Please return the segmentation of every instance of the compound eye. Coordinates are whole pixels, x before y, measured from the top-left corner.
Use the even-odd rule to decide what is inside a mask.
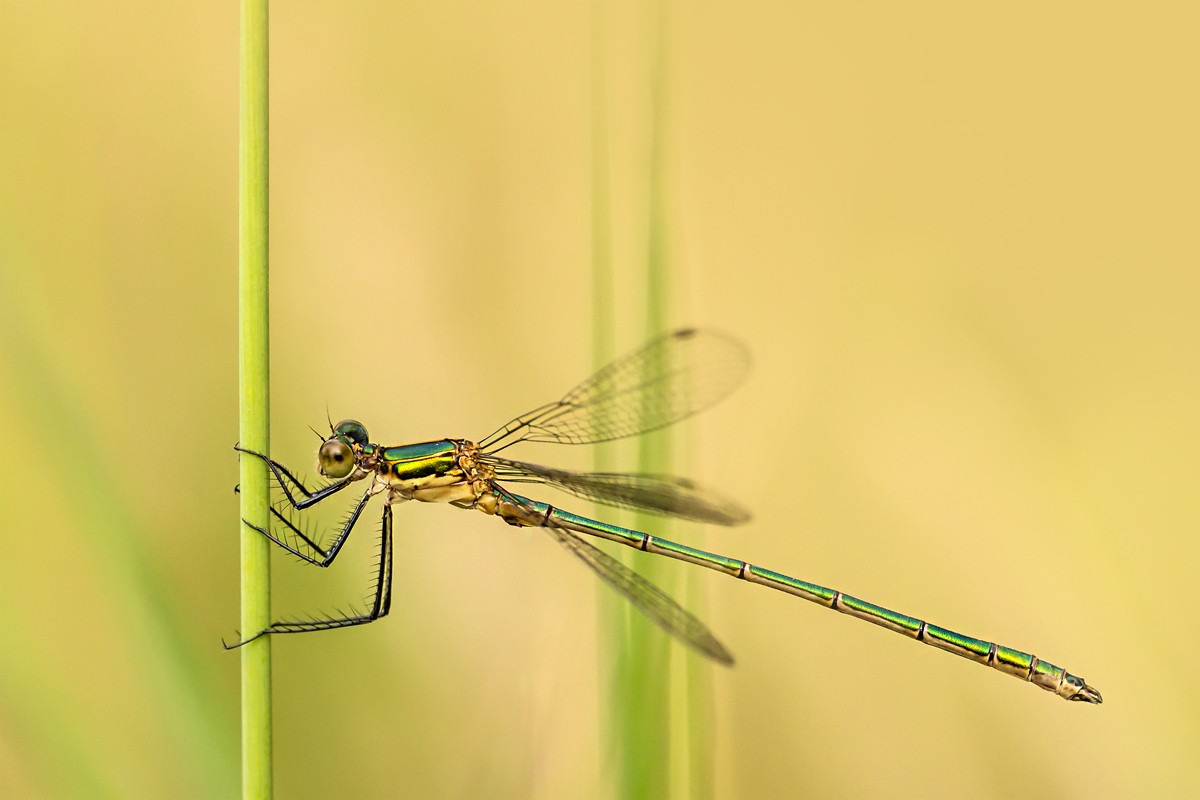
[[[368,437],[367,432],[364,426],[356,420],[347,419],[338,423],[334,429],[334,435],[344,437],[355,444],[362,446],[368,444]]]
[[[338,479],[343,478],[350,474],[355,464],[353,452],[349,446],[340,440],[332,439],[324,443],[319,450],[318,457],[319,465],[323,474],[331,478]]]

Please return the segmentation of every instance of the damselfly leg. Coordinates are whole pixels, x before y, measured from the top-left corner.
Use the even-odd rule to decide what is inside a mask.
[[[370,612],[362,614],[345,614],[301,620],[284,620],[275,622],[253,636],[226,647],[232,649],[269,633],[290,633],[322,630],[366,624],[387,614],[390,607],[392,559],[392,527],[390,506],[385,505],[381,530],[381,542]],[[343,524],[332,544],[326,550],[295,522],[284,515],[276,503],[270,507],[271,516],[283,527],[280,534],[242,519],[244,523],[302,561],[323,568],[331,565],[340,552],[374,492],[368,487]],[[328,498],[353,482],[347,477],[315,490],[310,490],[285,466],[258,452],[235,446],[237,451],[259,458],[266,463],[288,503],[295,509],[303,511]],[[292,489],[303,497],[299,501]]]
[[[270,531],[243,519],[244,523],[292,554],[306,562],[321,567],[328,567],[336,558],[372,495],[372,491],[369,487],[344,524],[340,533],[327,551],[318,544],[297,525],[272,504],[270,511],[273,517],[284,525],[296,545],[286,542],[287,534],[279,537]],[[329,497],[349,484],[348,478],[311,493],[285,466],[257,452],[235,447],[239,451],[259,458],[266,462],[291,505],[298,510],[304,510]],[[299,491],[307,495],[305,500],[297,502],[287,488],[282,476],[287,477]],[[319,557],[303,552],[300,543]]]
[[[313,491],[308,490],[301,481],[292,474],[285,466],[271,459],[264,454],[235,445],[234,450],[257,457],[266,463],[290,504],[298,510],[306,509],[327,498],[354,482],[349,476]],[[303,495],[304,499],[297,501],[288,486],[289,482],[299,493]]]
[[[390,505],[385,504],[382,517],[379,558],[374,581],[373,594],[370,600],[371,610],[364,614],[349,614],[304,620],[278,620],[256,634],[230,645],[224,645],[226,649],[234,649],[267,634],[297,633],[351,627],[370,623],[387,615],[390,611],[393,568],[392,512]],[[368,494],[359,504],[351,521],[344,530],[336,546],[338,550],[368,499]],[[267,534],[276,543],[286,547],[274,537]],[[337,550],[331,549],[331,561]],[[261,532],[256,526],[250,526]]]

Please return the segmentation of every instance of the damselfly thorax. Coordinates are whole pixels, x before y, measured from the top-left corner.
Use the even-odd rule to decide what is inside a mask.
[[[355,481],[369,477],[373,478],[372,495],[384,494],[387,503],[393,505],[411,501],[430,503],[448,503],[464,509],[478,509],[488,514],[495,514],[499,506],[500,494],[491,486],[496,477],[495,470],[479,458],[479,446],[466,439],[447,439],[394,446],[383,446],[372,443],[361,444],[338,434],[337,430],[362,425],[350,419],[336,425],[334,436],[322,448],[319,471],[328,478],[340,471],[343,456],[340,444],[349,448],[353,464],[348,480]]]

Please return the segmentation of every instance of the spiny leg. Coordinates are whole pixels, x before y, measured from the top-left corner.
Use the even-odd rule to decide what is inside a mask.
[[[270,531],[254,524],[243,518],[245,524],[268,538],[282,548],[306,562],[321,567],[328,567],[336,558],[372,495],[372,485],[365,493],[350,515],[334,543],[327,552],[320,548],[293,523],[271,506],[271,513],[278,519],[296,536],[302,539],[323,557],[318,559],[301,551]]]
[[[272,472],[277,482],[292,506],[299,510],[305,509],[325,499],[349,485],[353,474],[315,491],[311,491],[283,465],[271,459],[264,454],[235,445],[234,450],[254,456],[264,461]],[[298,492],[304,495],[304,499],[297,501],[288,486],[288,480]]]
[[[390,505],[385,504],[382,519],[380,553],[375,582],[375,588],[371,611],[365,614],[300,621],[278,621],[253,636],[230,645],[223,644],[227,650],[236,648],[267,634],[293,633],[317,631],[348,627],[370,623],[388,614],[390,610],[393,568],[392,514]]]
[[[393,552],[392,533],[392,514],[391,505],[385,503],[382,519],[382,537],[380,559],[378,567],[377,586],[373,608],[373,614],[376,619],[387,615],[390,611],[391,600]]]
[[[273,502],[269,507],[270,513],[278,520],[291,532],[293,536],[301,541],[324,559],[329,554],[315,542],[299,527],[280,512]],[[294,549],[271,534],[265,534],[273,541],[299,557],[311,563],[317,563]],[[235,489],[235,494],[240,494],[240,484]],[[256,526],[250,525],[256,530],[262,531]]]
[[[246,522],[253,528],[266,536],[284,549],[306,562],[320,566],[328,566],[333,560],[365,504],[365,498],[358,505],[332,550],[327,552],[276,507],[275,503],[271,503],[270,512],[290,533],[294,542],[304,542],[293,545],[268,531]],[[312,492],[290,471],[283,465],[258,452],[243,448],[239,444],[233,449],[260,458],[267,464],[273,475],[276,483],[284,493],[288,502],[298,510],[304,510],[346,487],[351,482],[349,477]],[[299,493],[304,495],[305,499],[297,501],[288,486],[288,480]],[[308,547],[318,558],[301,551],[300,546]],[[240,487],[235,485],[235,493],[240,492]]]

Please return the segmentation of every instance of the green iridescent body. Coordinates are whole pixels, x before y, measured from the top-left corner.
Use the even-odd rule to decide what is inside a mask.
[[[462,473],[456,467],[455,459],[456,447],[452,440],[435,441],[383,448],[379,456],[379,471],[391,486],[415,489],[435,483],[443,482],[448,478],[461,478]]]
[[[957,633],[833,590],[741,561],[571,513],[508,491],[504,483],[533,483],[552,486],[586,500],[708,524],[737,525],[750,521],[750,514],[737,503],[685,479],[663,474],[577,473],[514,460],[498,453],[519,442],[588,444],[635,436],[678,422],[718,401],[743,379],[749,366],[748,353],[737,341],[716,333],[686,329],[666,334],[596,373],[562,398],[516,418],[476,444],[466,439],[447,439],[396,446],[374,445],[362,423],[347,419],[333,426],[318,452],[319,471],[332,482],[311,492],[287,469],[264,454],[237,448],[266,462],[294,510],[302,511],[361,480],[369,484],[333,542],[324,544],[274,506],[271,511],[279,531],[250,525],[303,561],[324,568],[332,563],[370,499],[382,495],[385,501],[371,610],[339,617],[278,621],[253,636],[322,630],[370,623],[388,614],[391,602],[392,505],[409,501],[445,503],[499,517],[512,526],[542,528],[663,630],[718,663],[732,665],[733,657],[699,619],[623,563],[586,541],[586,537],[604,538],[641,551],[692,563],[808,600],[1024,680],[1069,700],[1101,703],[1100,693],[1080,678],[1030,654]]]
[[[482,489],[473,470],[469,476],[461,466],[470,463],[467,454],[477,449],[472,443],[464,440],[443,439],[434,441],[395,446],[383,446],[370,443],[363,445],[347,440],[342,440],[353,448],[356,470],[351,479],[359,479],[374,473],[373,493],[387,493],[389,504],[412,500],[427,502],[448,502],[472,508]]]

